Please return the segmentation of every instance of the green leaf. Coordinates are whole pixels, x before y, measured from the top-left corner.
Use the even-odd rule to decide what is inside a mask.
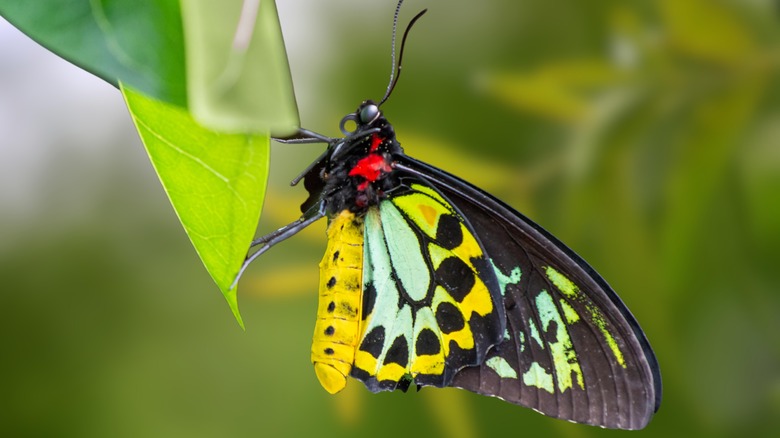
[[[189,109],[202,124],[218,131],[271,133],[282,136],[294,133],[300,125],[284,43],[274,1],[246,0],[188,0],[180,2],[176,0],[36,0],[32,1],[0,0],[0,15],[51,51],[116,86],[121,82],[154,98]]]
[[[201,126],[184,110],[155,100],[122,86],[127,105],[152,163],[176,212],[204,265],[224,295],[239,324],[243,326],[237,303],[236,288],[230,289],[255,232],[264,196],[268,174],[269,136],[216,133]]]
[[[300,124],[281,30],[274,1],[256,0],[217,2],[210,0],[189,0],[182,3],[183,20],[186,39],[188,90],[190,109],[196,119],[205,125],[229,132],[272,132],[279,137],[294,133]]]
[[[178,0],[36,0],[32,1],[0,0],[0,15],[40,44],[67,60],[117,86],[119,81],[158,99],[181,106],[186,107],[186,85],[184,67],[184,45],[179,4]]]

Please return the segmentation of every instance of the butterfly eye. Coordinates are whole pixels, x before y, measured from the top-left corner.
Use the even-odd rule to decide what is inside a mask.
[[[359,115],[361,124],[369,124],[378,118],[379,114],[379,108],[374,104],[368,104],[363,107],[360,111]]]

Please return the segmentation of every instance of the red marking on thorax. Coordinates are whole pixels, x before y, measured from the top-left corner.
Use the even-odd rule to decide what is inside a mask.
[[[384,139],[379,137],[375,132],[372,137],[372,142],[370,148],[370,152],[375,152],[378,148],[378,147]]]
[[[386,173],[392,170],[382,154],[371,153],[358,161],[356,165],[349,171],[349,176],[360,176],[367,180],[358,186],[358,190],[364,190],[369,182],[374,182],[379,178],[382,173]],[[375,152],[384,139],[374,134],[371,141],[370,152]]]
[[[349,176],[360,176],[364,178],[369,182],[373,182],[377,180],[382,173],[388,172],[391,170],[390,166],[386,162],[383,156],[379,154],[371,154],[358,161],[358,163],[349,171]]]

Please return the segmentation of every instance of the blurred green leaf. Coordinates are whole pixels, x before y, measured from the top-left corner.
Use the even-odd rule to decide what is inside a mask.
[[[740,61],[753,52],[754,48],[754,43],[748,27],[744,20],[740,19],[737,9],[723,1],[703,0],[664,0],[659,3],[660,11],[664,17],[671,44],[677,49],[688,55],[702,60],[732,64]]]
[[[761,250],[762,259],[770,262],[766,264],[775,270],[775,265],[772,261],[772,257],[780,246],[780,202],[776,202],[780,191],[780,148],[777,143],[780,138],[780,112],[766,114],[756,124],[756,132],[750,140],[740,158],[740,177],[745,198],[746,215],[750,225],[748,229],[752,235],[752,239]]]
[[[670,189],[667,199],[666,221],[664,233],[664,259],[669,279],[676,283],[688,281],[690,264],[701,249],[695,243],[700,239],[701,225],[707,218],[712,203],[724,195],[719,189],[723,187],[725,179],[732,176],[729,170],[734,164],[734,156],[741,148],[741,143],[737,141],[754,113],[767,84],[767,78],[757,75],[749,81],[739,82],[713,91],[703,99],[695,102],[688,110],[688,115],[678,133],[678,152],[666,183]]]
[[[184,64],[184,51],[179,4],[178,0],[40,0],[30,1],[0,0],[0,15],[45,47],[67,60],[117,86],[119,81],[158,99],[186,108],[186,100]]]
[[[563,122],[575,122],[588,115],[588,105],[587,92],[596,87],[619,82],[623,74],[613,66],[600,60],[582,60],[548,64],[530,73],[493,75],[483,80],[487,92],[496,98],[518,109]]]
[[[221,130],[236,132],[272,132],[278,136],[293,134],[300,124],[281,30],[274,1],[238,0],[218,2],[207,0],[185,0],[182,4],[184,27],[186,37],[188,92],[191,113],[203,124]]]
[[[149,98],[122,86],[126,102],[151,161],[179,218],[202,261],[227,300],[238,322],[243,326],[237,303],[236,288],[229,289],[243,260],[255,231],[262,204],[268,173],[269,137],[257,135],[230,135],[210,131],[197,124],[188,113],[178,108]]]

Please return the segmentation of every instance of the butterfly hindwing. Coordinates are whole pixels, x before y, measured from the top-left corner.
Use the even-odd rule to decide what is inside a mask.
[[[505,324],[497,278],[472,230],[452,206],[435,191],[421,184],[413,184],[396,191],[375,208],[369,209],[365,217],[364,240],[364,296],[362,338],[357,348],[352,376],[361,380],[373,391],[404,388],[411,384],[437,386],[448,386],[456,372],[465,367],[482,363],[488,350],[502,339]]]
[[[398,171],[407,172],[409,179],[422,179],[458,211],[473,230],[495,272],[506,316],[506,328],[501,342],[491,349],[481,365],[463,368],[455,376],[451,385],[530,407],[547,415],[578,422],[614,428],[642,428],[657,408],[661,390],[657,362],[644,335],[631,314],[603,279],[575,254],[543,229],[498,200],[452,175],[404,156],[399,158]]]

